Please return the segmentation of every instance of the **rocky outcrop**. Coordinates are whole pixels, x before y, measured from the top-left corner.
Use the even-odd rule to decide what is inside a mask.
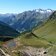
[[[19,54],[22,56],[48,56],[47,52],[48,53],[46,50],[47,49],[41,48],[36,48],[28,46],[26,47],[25,45],[23,49],[18,51],[18,55]]]

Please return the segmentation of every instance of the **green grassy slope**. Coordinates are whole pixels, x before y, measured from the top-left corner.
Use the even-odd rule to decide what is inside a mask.
[[[40,28],[34,31],[34,34],[38,36],[39,37],[41,37],[52,43],[55,43],[56,45],[56,12],[54,12],[50,17],[48,21]]]
[[[38,47],[41,48],[39,47],[44,47],[45,48],[49,46],[49,42],[45,41],[47,40],[40,39],[31,33],[27,33],[25,34],[20,36],[20,40],[19,41],[25,46],[29,46]]]

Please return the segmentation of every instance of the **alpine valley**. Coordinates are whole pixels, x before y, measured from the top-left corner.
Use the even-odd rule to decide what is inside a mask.
[[[31,10],[27,11],[17,14],[8,14],[10,13],[6,14],[0,14],[0,52],[1,54],[0,55],[3,56],[1,55],[8,56],[56,56],[56,11],[55,10],[47,9],[46,10],[42,9],[34,9],[36,10]]]

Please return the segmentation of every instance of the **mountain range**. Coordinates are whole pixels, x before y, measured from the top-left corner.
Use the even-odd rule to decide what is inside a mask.
[[[7,24],[11,27],[15,29],[19,32],[21,33],[25,31],[29,31],[33,29],[35,27],[43,23],[48,20],[48,17],[55,11],[50,9],[45,10],[41,9],[36,9],[34,10],[30,11],[32,10],[27,11],[17,14],[0,14],[0,21],[1,21]]]
[[[15,56],[19,56],[23,55],[24,56],[24,54],[31,54],[29,55],[28,56],[32,55],[30,56],[40,56],[38,55],[43,56],[56,56],[56,11],[48,9],[49,10],[45,10],[39,9],[38,10],[28,11],[22,12],[24,13],[17,14],[13,15],[15,14],[3,14],[5,15],[1,14],[3,15],[0,14],[0,19],[1,17],[0,22],[0,36],[1,36],[0,40],[5,41],[4,43],[3,47],[6,52],[7,50],[7,54],[8,53],[12,56],[14,56],[15,53]],[[12,52],[11,50],[15,51],[14,50],[17,52]],[[15,38],[13,39],[10,40],[10,38]],[[9,39],[10,41],[6,41],[7,40]],[[15,49],[13,49],[14,46]],[[31,48],[35,47],[34,48],[34,49]],[[4,38],[7,37],[6,39]],[[0,43],[2,44],[1,41]],[[32,50],[37,50],[35,51]],[[29,50],[28,48],[29,46]],[[39,49],[40,47],[40,51]],[[42,48],[44,49],[41,49]],[[29,51],[26,51],[27,50]]]

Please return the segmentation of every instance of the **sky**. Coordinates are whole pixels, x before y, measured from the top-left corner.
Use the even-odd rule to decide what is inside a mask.
[[[56,8],[56,0],[0,0],[0,13],[4,14],[5,13],[19,13],[30,10],[42,8],[40,9],[51,9],[55,10]]]

